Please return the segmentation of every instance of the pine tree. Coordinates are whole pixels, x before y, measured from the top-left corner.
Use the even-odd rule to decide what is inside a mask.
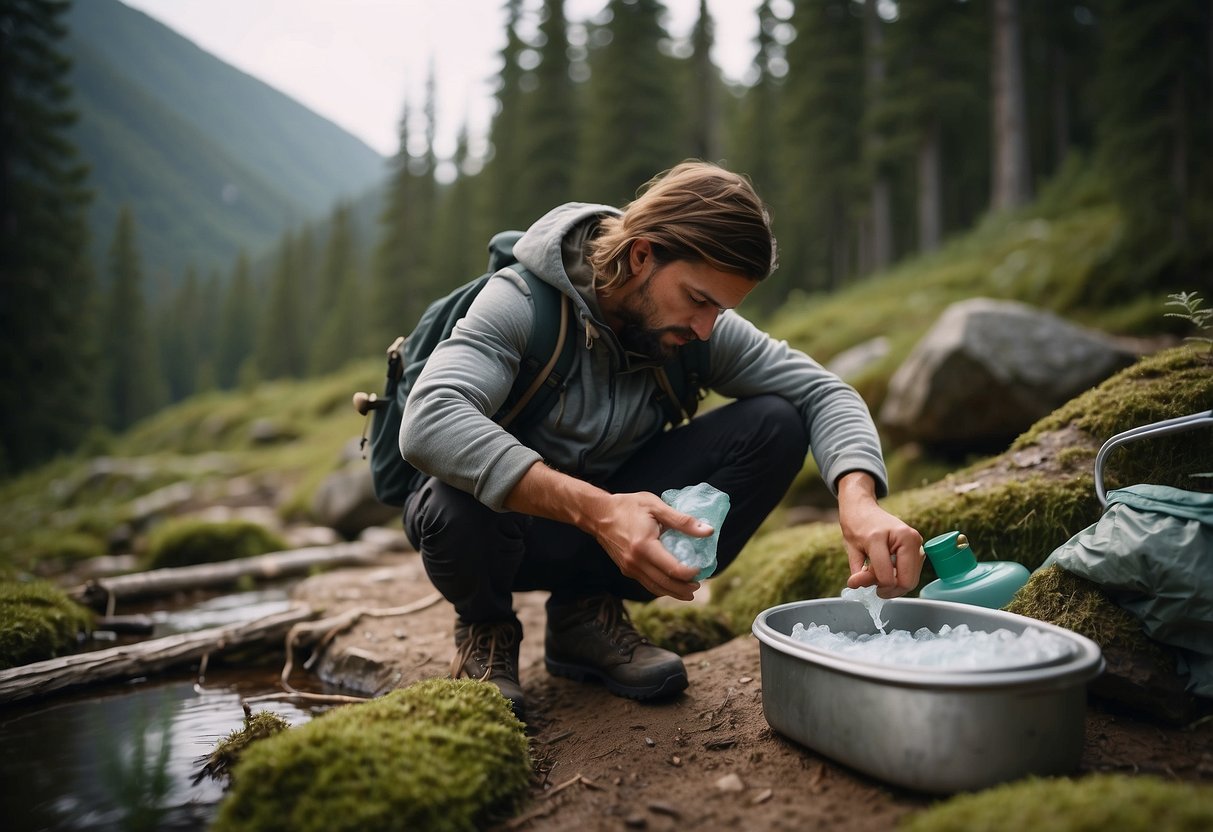
[[[719,161],[721,153],[720,140],[720,113],[719,98],[721,83],[720,74],[711,57],[711,51],[715,42],[715,25],[708,8],[706,0],[700,0],[697,20],[691,34],[692,57],[689,63],[690,77],[686,124],[689,129],[687,140],[687,155],[706,161]]]
[[[995,211],[1018,208],[1029,200],[1032,192],[1028,152],[1028,133],[1025,80],[1024,76],[1020,0],[991,0],[993,38],[991,71],[992,89],[992,144],[993,148],[991,206]]]
[[[311,343],[309,371],[313,375],[329,372],[342,366],[350,359],[361,353],[364,346],[358,313],[362,294],[358,279],[357,248],[349,204],[341,203],[336,206],[330,218],[330,235],[326,249],[318,293],[324,312],[320,319],[315,338]]]
[[[195,270],[191,267],[173,297],[168,298],[163,311],[157,318],[160,334],[161,364],[168,387],[169,402],[177,402],[191,395],[197,388],[197,372],[201,356],[200,341],[202,323],[199,285]]]
[[[487,185],[485,213],[489,227],[500,228],[525,224],[527,218],[519,208],[517,196],[519,177],[524,166],[522,147],[524,130],[522,77],[523,72],[519,62],[520,55],[527,47],[518,33],[522,12],[522,0],[506,0],[506,42],[500,54],[501,65],[496,93],[496,111],[490,127],[489,136],[491,155],[484,172]]]
[[[588,104],[581,143],[584,153],[579,170],[577,191],[581,200],[621,205],[633,199],[639,187],[657,173],[681,161],[677,139],[680,115],[680,92],[671,80],[679,77],[674,59],[662,54],[662,44],[669,36],[660,23],[666,7],[658,0],[612,0],[607,5],[610,21],[599,26],[590,41],[599,44],[590,55],[591,75],[587,87]]]
[[[146,311],[142,269],[137,247],[135,222],[129,208],[124,207],[119,216],[109,252],[108,289],[101,338],[105,385],[104,394],[108,425],[115,430],[123,430],[163,405],[167,395]]]
[[[868,203],[862,224],[859,252],[859,269],[861,273],[885,269],[892,261],[893,255],[892,202],[890,164],[886,146],[885,125],[872,114],[885,94],[886,66],[884,24],[879,13],[877,0],[864,0],[864,87],[865,115],[863,127],[863,143],[864,175],[868,188]]]
[[[224,299],[219,327],[218,350],[216,358],[216,375],[219,386],[223,389],[233,389],[238,385],[241,367],[253,357],[256,340],[256,329],[259,313],[256,301],[257,295],[252,284],[247,255],[242,251],[238,256]]]
[[[437,273],[449,276],[454,281],[468,279],[484,269],[487,261],[486,243],[489,235],[481,230],[475,219],[477,188],[484,181],[482,176],[469,176],[463,173],[469,165],[468,134],[466,125],[460,130],[452,163],[461,174],[446,188],[439,201],[430,260]]]
[[[564,15],[564,0],[544,0],[542,20],[540,24],[539,64],[532,73],[534,89],[526,93],[522,103],[525,127],[519,136],[521,162],[513,197],[518,209],[508,215],[512,224],[524,228],[555,206],[574,199],[573,186],[577,160],[577,132],[578,114],[575,90],[568,53],[567,22]]]
[[[939,246],[945,229],[965,226],[988,205],[988,88],[983,79],[988,60],[984,44],[988,41],[988,18],[976,4],[962,0],[916,0],[900,4],[898,19],[887,27],[888,78],[875,115],[886,127],[886,156],[900,166],[914,171],[917,248],[925,252]]]
[[[1206,286],[1213,250],[1208,230],[1213,224],[1213,76],[1210,36],[1213,31],[1213,8],[1210,4],[1176,0],[1157,0],[1148,4],[1108,0],[1103,28],[1105,45],[1100,69],[1101,107],[1099,138],[1101,159],[1125,218],[1125,239],[1121,242],[1127,274],[1103,287],[1106,294],[1196,281]]]
[[[66,135],[74,117],[67,80],[70,64],[58,49],[66,31],[61,19],[69,4],[58,0],[0,0],[0,333],[0,462],[0,476],[25,468],[75,446],[90,425],[97,424],[97,356],[95,344],[96,298],[86,252],[87,171]]]
[[[751,71],[752,81],[741,102],[739,119],[731,134],[729,157],[735,170],[748,175],[760,194],[769,202],[778,202],[777,189],[782,178],[779,174],[778,152],[773,146],[778,137],[778,112],[782,80],[786,73],[786,62],[783,45],[776,36],[779,27],[787,25],[774,14],[771,0],[763,0],[757,11],[759,30],[755,40],[756,53]]]
[[[385,345],[398,335],[409,331],[419,316],[426,302],[418,276],[421,267],[420,242],[414,235],[417,181],[410,167],[408,107],[399,124],[400,146],[391,163],[391,171],[379,224],[379,232],[372,273],[370,320],[371,341]]]
[[[848,0],[798,0],[790,20],[797,36],[787,46],[788,73],[783,92],[782,150],[785,181],[777,213],[781,240],[781,269],[790,289],[831,290],[856,270],[855,218],[860,211],[860,131],[863,104],[862,9]]]
[[[300,378],[305,374],[306,365],[305,330],[302,312],[302,298],[298,288],[298,239],[294,233],[287,233],[282,239],[267,294],[267,303],[262,312],[260,325],[257,333],[256,364],[260,377],[267,379],[284,378]]]

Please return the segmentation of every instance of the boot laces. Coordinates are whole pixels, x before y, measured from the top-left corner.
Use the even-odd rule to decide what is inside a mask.
[[[598,599],[590,599],[586,605],[597,604],[596,623],[613,643],[623,650],[629,652],[639,645],[648,642],[635,629],[621,600],[610,596],[604,596]]]
[[[512,651],[518,640],[517,628],[510,622],[476,623],[468,626],[467,636],[458,647],[451,664],[450,674],[453,679],[471,675],[466,670],[467,660],[472,659],[485,668],[478,680],[485,681],[493,677],[502,675],[515,680],[518,672],[514,666]]]

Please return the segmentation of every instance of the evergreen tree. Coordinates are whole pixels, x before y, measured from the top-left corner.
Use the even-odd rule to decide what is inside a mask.
[[[783,92],[783,139],[785,182],[777,215],[782,229],[781,270],[789,289],[831,290],[856,270],[855,219],[860,210],[860,129],[863,103],[862,10],[849,0],[797,0],[790,21],[797,35],[787,46],[788,73]]]
[[[201,356],[200,341],[202,323],[200,291],[195,269],[189,268],[184,279],[176,291],[175,296],[168,298],[161,315],[157,316],[160,331],[161,357],[164,378],[167,383],[169,402],[177,402],[187,397],[197,390],[197,372]]]
[[[337,204],[330,218],[330,235],[326,249],[318,294],[325,312],[320,319],[316,337],[311,343],[309,370],[311,374],[322,374],[339,368],[352,358],[361,353],[364,346],[359,312],[361,296],[356,257],[357,248],[349,204]]]
[[[1146,5],[1120,0],[1107,0],[1103,28],[1105,45],[1100,69],[1101,109],[1099,136],[1101,158],[1125,218],[1124,259],[1128,273],[1103,287],[1108,294],[1167,285],[1208,285],[1208,270],[1213,260],[1213,243],[1208,232],[1213,225],[1213,57],[1213,8],[1210,4],[1176,0],[1157,0]]]
[[[567,27],[564,11],[564,0],[544,0],[543,15],[540,25],[539,63],[533,72],[534,88],[523,98],[524,126],[519,138],[521,147],[517,186],[513,193],[516,212],[509,215],[513,224],[523,229],[554,206],[575,199],[572,189],[577,160],[577,131],[578,115],[575,88],[571,73]]]
[[[579,199],[621,205],[633,199],[638,188],[659,172],[682,160],[677,141],[679,117],[679,91],[671,81],[678,76],[675,60],[663,54],[662,46],[669,36],[660,23],[666,7],[658,0],[610,0],[606,9],[611,19],[597,28],[590,41],[597,45],[590,57],[591,74],[587,88],[588,103],[581,146],[584,152],[579,171]]]
[[[993,149],[991,207],[995,210],[1015,209],[1030,200],[1032,190],[1028,151],[1028,133],[1025,80],[1024,73],[1020,0],[991,0],[993,38],[991,71],[992,91],[992,141]]]
[[[721,129],[719,98],[721,83],[720,73],[711,59],[711,51],[715,43],[714,22],[708,9],[706,0],[700,0],[698,17],[691,35],[692,56],[690,63],[690,80],[686,123],[689,129],[687,147],[689,156],[708,161],[719,161],[721,153],[719,134]]]
[[[198,335],[199,365],[196,375],[195,392],[203,392],[218,389],[218,366],[219,334],[222,321],[223,289],[221,278],[217,270],[212,269],[200,292],[199,328]]]
[[[506,0],[506,42],[500,54],[501,65],[496,93],[496,110],[489,130],[490,158],[484,172],[487,184],[485,212],[487,227],[496,228],[525,225],[527,219],[524,208],[520,210],[518,196],[518,180],[524,166],[522,146],[524,134],[522,71],[519,61],[520,56],[527,46],[518,33],[522,12],[522,0]]]
[[[732,133],[729,156],[734,169],[749,176],[760,194],[769,202],[778,203],[777,189],[782,178],[779,174],[778,154],[773,146],[778,137],[778,114],[782,79],[786,74],[786,62],[783,45],[775,35],[779,27],[787,25],[774,14],[771,0],[763,0],[757,11],[759,30],[755,40],[756,53],[751,73],[753,79],[741,102],[739,119]]]
[[[256,365],[260,378],[271,379],[287,377],[299,378],[304,375],[307,357],[301,295],[298,286],[298,238],[292,233],[287,233],[280,243],[279,252],[267,293],[267,303],[262,312],[260,325],[257,333]]]
[[[163,405],[166,394],[145,305],[142,268],[137,248],[135,223],[129,208],[124,207],[119,216],[109,253],[108,290],[101,338],[105,385],[104,394],[108,425],[115,430],[123,430]]]
[[[220,320],[216,362],[216,375],[219,386],[223,389],[232,389],[237,386],[242,365],[253,357],[256,340],[256,327],[259,316],[247,255],[242,251],[238,256],[232,276],[228,283]]]
[[[66,30],[61,19],[69,4],[58,0],[0,0],[0,333],[0,378],[0,476],[31,466],[77,444],[88,427],[97,423],[97,356],[95,346],[95,295],[86,253],[87,171],[66,135],[75,115],[70,108],[71,91],[67,83],[70,62],[58,51]]]
[[[885,125],[873,115],[885,93],[886,77],[886,60],[884,40],[884,26],[878,8],[878,0],[864,0],[864,85],[865,117],[863,125],[863,145],[864,173],[868,188],[868,203],[861,226],[861,237],[859,251],[859,271],[863,273],[886,268],[893,259],[892,218],[892,190],[889,156],[886,145]]]
[[[415,240],[410,238],[410,229],[413,225],[415,181],[410,169],[408,107],[399,124],[399,148],[391,163],[391,172],[379,225],[379,236],[374,255],[371,293],[372,341],[386,345],[396,336],[407,331],[417,319],[423,306],[416,286],[410,282],[420,265]]]
[[[914,0],[900,4],[898,19],[887,27],[888,78],[875,115],[886,125],[886,156],[914,172],[917,249],[928,252],[939,245],[945,229],[967,225],[988,205],[988,154],[987,129],[988,88],[984,81],[988,19],[976,4],[962,0]]]
[[[449,276],[452,281],[466,280],[484,270],[487,260],[487,235],[474,220],[478,184],[483,183],[483,177],[460,175],[446,189],[440,198],[433,238],[433,247],[430,260],[437,272]],[[460,130],[452,162],[458,171],[466,171],[469,162],[467,126]]]

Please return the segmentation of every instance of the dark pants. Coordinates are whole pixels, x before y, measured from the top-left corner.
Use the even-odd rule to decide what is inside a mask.
[[[466,493],[432,477],[405,502],[404,529],[420,553],[431,582],[455,608],[463,622],[474,623],[512,617],[512,591],[549,590],[555,603],[605,592],[632,600],[650,600],[653,596],[638,583],[625,577],[593,537],[570,525],[511,512],[494,512]],[[785,399],[769,395],[736,401],[653,438],[611,477],[597,484],[612,493],[648,491],[659,495],[665,490],[706,482],[730,496],[730,509],[720,531],[717,574],[728,566],[782,497],[803,464],[808,444],[802,418]]]

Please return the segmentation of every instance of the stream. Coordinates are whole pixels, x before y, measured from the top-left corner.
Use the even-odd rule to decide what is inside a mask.
[[[224,793],[224,784],[207,779],[193,783],[203,758],[212,751],[217,741],[243,725],[242,697],[278,692],[282,657],[276,656],[260,667],[223,668],[214,661],[201,683],[195,666],[170,674],[95,687],[30,703],[0,707],[0,814],[5,832],[33,832],[37,830],[203,830],[212,822]],[[285,609],[289,604],[285,588],[220,596],[182,610],[149,612],[155,622],[153,637],[250,620]],[[273,710],[293,726],[305,723],[325,708],[300,707],[280,700],[253,704],[253,711]]]

